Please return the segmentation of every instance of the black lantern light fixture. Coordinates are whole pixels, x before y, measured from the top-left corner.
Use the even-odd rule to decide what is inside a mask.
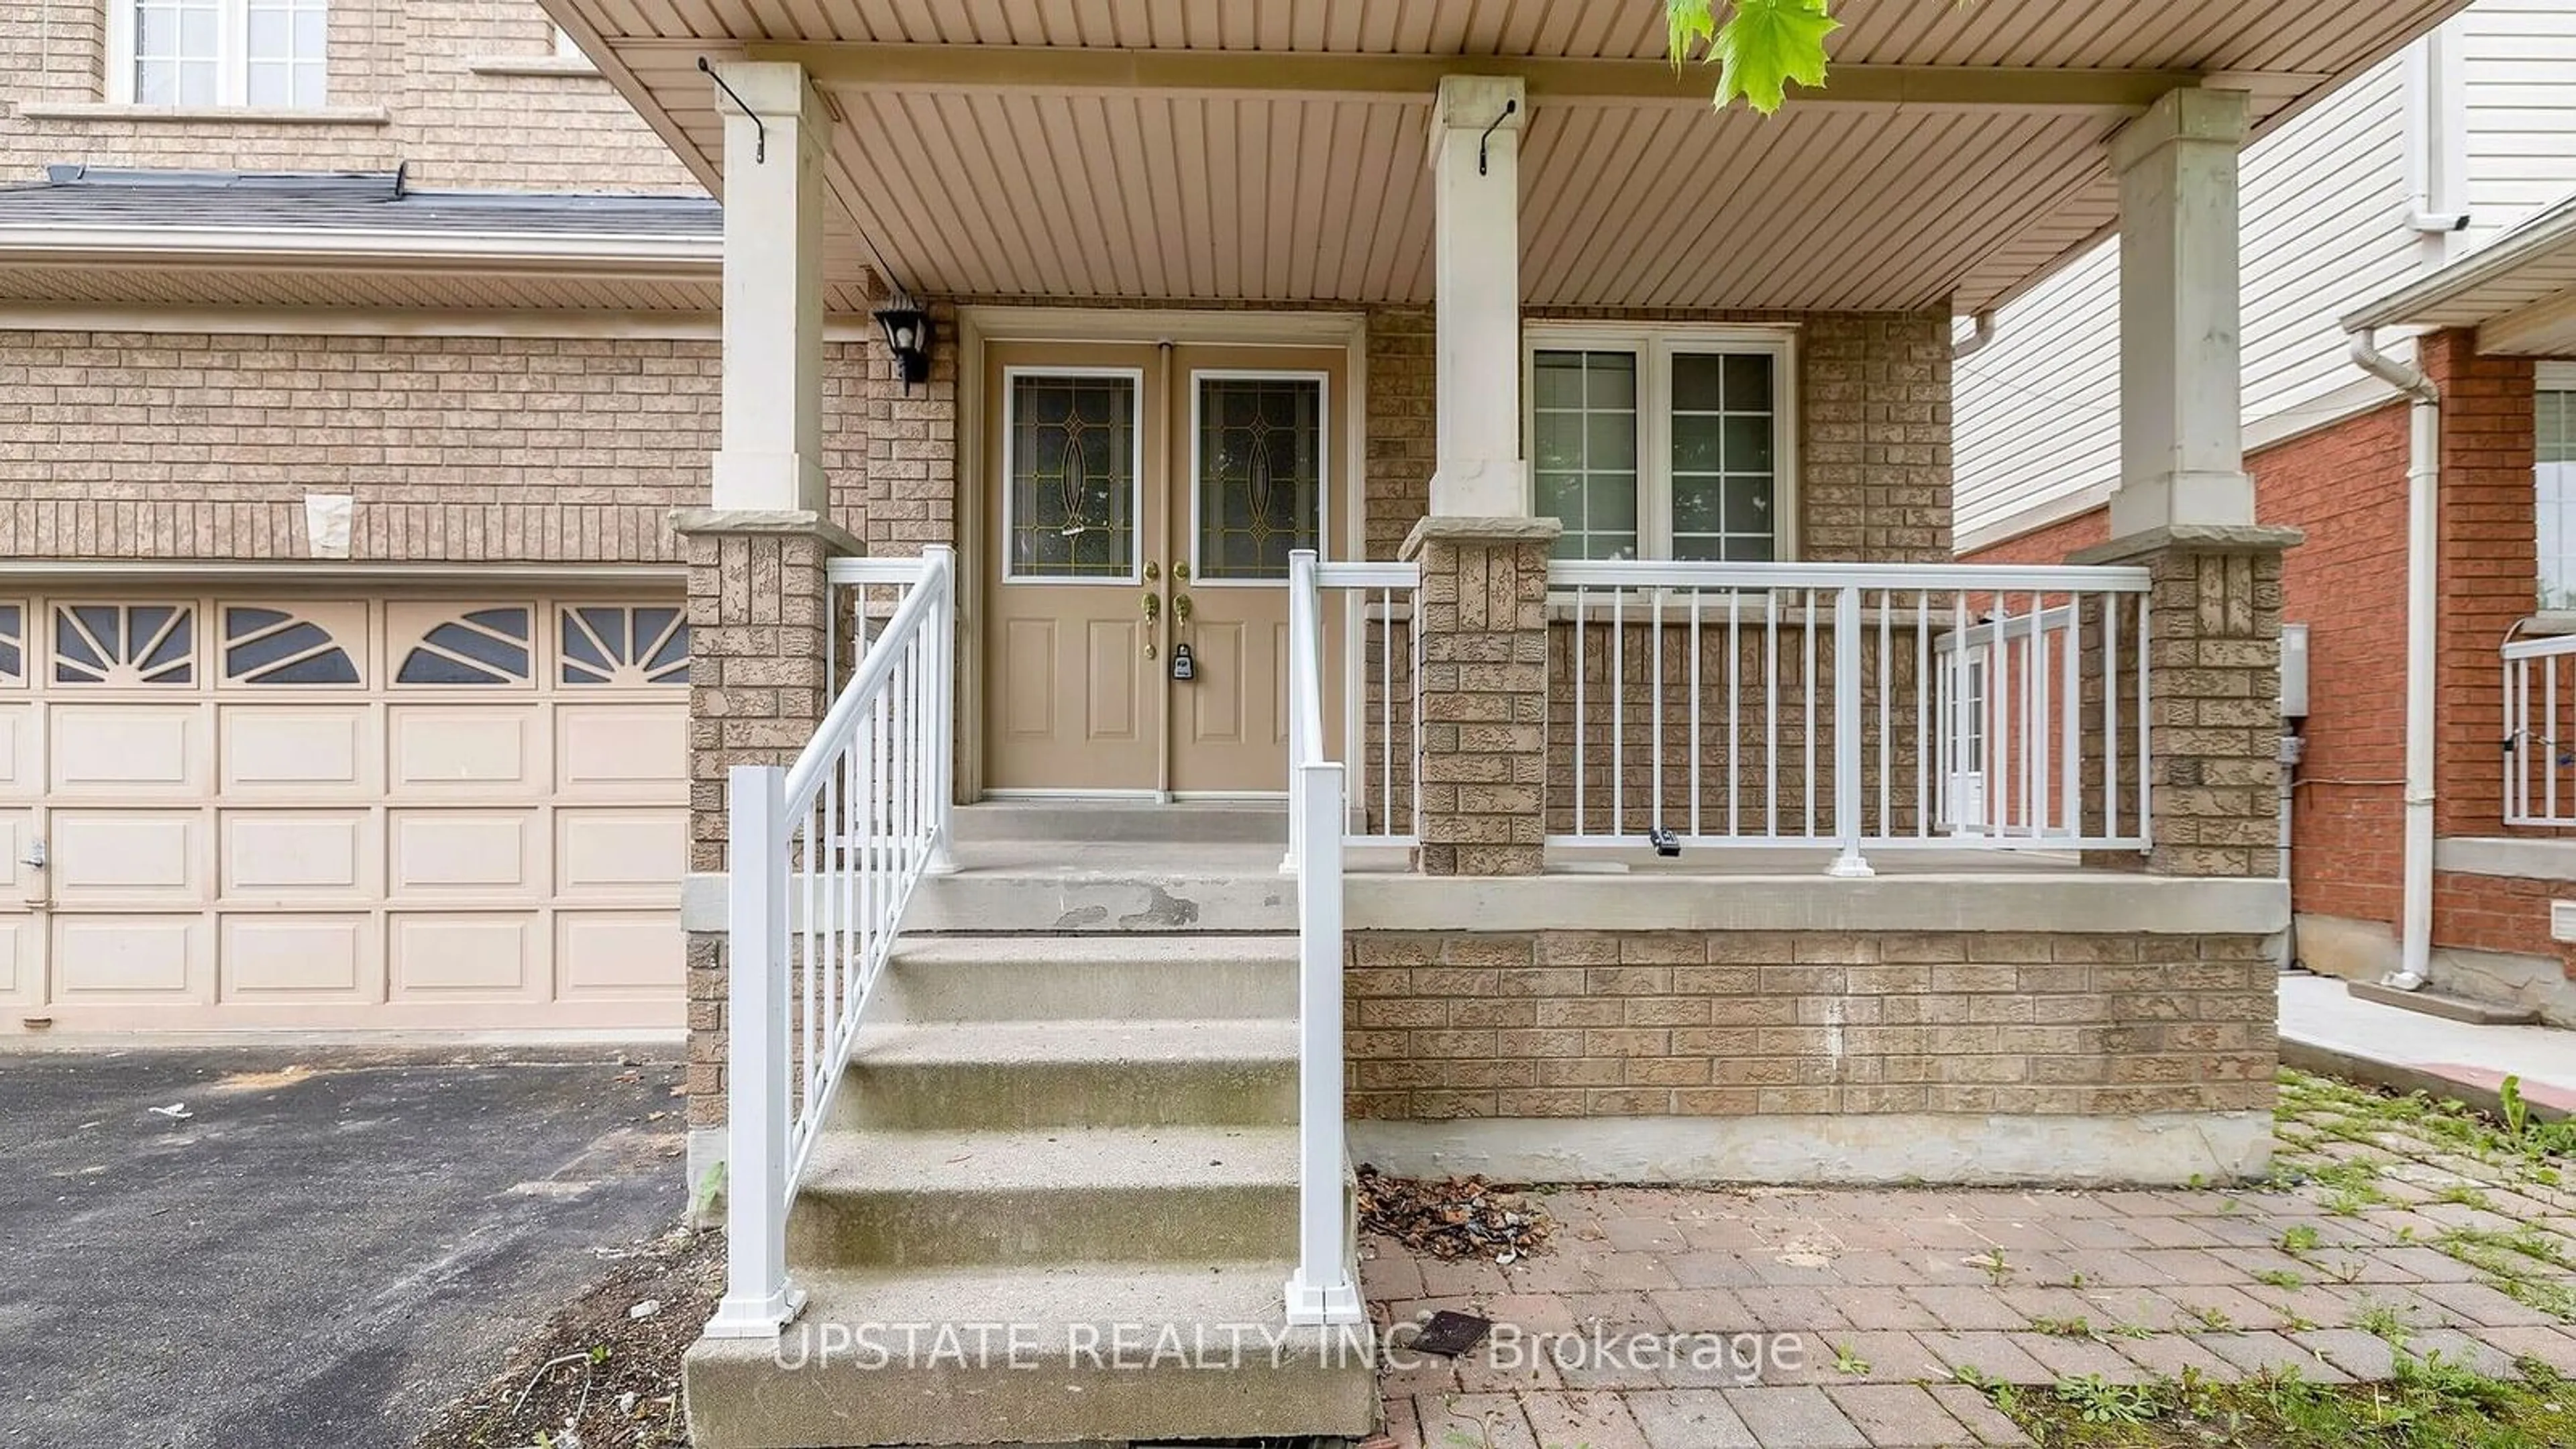
[[[932,320],[929,314],[906,297],[874,313],[908,391],[913,384],[929,380]]]

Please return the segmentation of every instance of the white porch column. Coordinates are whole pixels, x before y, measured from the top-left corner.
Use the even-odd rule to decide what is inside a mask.
[[[2244,93],[2211,88],[2169,92],[2110,142],[2110,160],[2119,182],[2122,475],[2111,502],[2111,535],[2119,539],[2161,527],[2253,523],[2253,485],[2242,465],[2239,310],[2239,151],[2248,127]]]
[[[712,506],[721,511],[799,511],[819,517],[828,515],[828,489],[821,465],[821,379],[823,359],[822,219],[826,198],[820,172],[830,133],[817,96],[797,63],[734,61],[715,67],[734,95],[715,95],[725,126],[721,443],[713,459]]]
[[[1527,516],[1531,506],[1522,451],[1517,137],[1528,114],[1525,87],[1517,77],[1449,76],[1441,80],[1430,133],[1430,161],[1435,177],[1436,253],[1437,461],[1430,487],[1430,512],[1435,515],[1496,517]]]

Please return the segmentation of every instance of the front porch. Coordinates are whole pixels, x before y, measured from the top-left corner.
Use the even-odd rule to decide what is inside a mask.
[[[725,432],[707,508],[686,514],[695,636],[692,1123],[728,1158],[733,1289],[692,1366],[693,1413],[710,1445],[1362,1432],[1370,1411],[1336,1345],[1363,1322],[1345,1183],[1349,1163],[1555,1178],[2174,1182],[2260,1173],[2270,1150],[2272,937],[2287,918],[2277,842],[2279,555],[2297,536],[2254,526],[2236,425],[2236,155],[2242,140],[2435,19],[2434,3],[2161,13],[2081,43],[2009,0],[1955,23],[2031,30],[2011,54],[1879,14],[1858,17],[1828,93],[1766,121],[1717,112],[1661,59],[1653,6],[1557,5],[1546,27],[1428,6],[1413,30],[1329,15],[1175,28],[1120,2],[1079,35],[1022,18],[960,42],[937,14],[894,0],[789,16],[716,5],[694,23],[608,0],[562,0],[554,13],[727,199]],[[1949,558],[1948,334],[2109,225],[2123,232],[2123,476],[2110,548],[2048,569],[1963,569]],[[1225,1393],[1156,1392],[1093,1365],[1012,1391],[989,1358],[850,1384],[779,1369],[782,1342],[974,1283],[999,1316],[1073,1338],[1124,1308],[1179,1331],[1256,1315],[1289,1346]],[[864,458],[824,456],[819,346],[835,286],[887,302],[887,375]],[[1071,814],[1015,838],[996,801],[1025,793],[1280,800],[1275,816]],[[1105,1287],[1182,1273],[1222,1279],[1224,1295],[1139,1301]],[[835,469],[865,473],[865,515],[830,510]],[[1241,405],[1256,441],[1240,454],[1207,421]]]

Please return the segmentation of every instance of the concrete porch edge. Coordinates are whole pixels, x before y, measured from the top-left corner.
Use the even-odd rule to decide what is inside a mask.
[[[1932,931],[2095,934],[2270,935],[2288,926],[2287,884],[2270,878],[2189,878],[2072,871],[2023,875],[1920,875],[1846,879],[1807,876],[1554,875],[1533,879],[1352,875],[1345,882],[1347,930],[1518,932],[1570,930],[1807,931]]]
[[[2272,935],[2289,925],[2289,901],[2284,883],[2266,878],[2187,878],[2072,871],[2040,875],[1915,875],[1848,880],[1810,876],[1552,875],[1533,879],[1360,874],[1345,877],[1347,931],[1729,930],[1734,931],[1910,931],[2210,935]],[[681,893],[682,925],[689,932],[721,932],[727,928],[727,876],[720,871],[685,875]]]
[[[1351,1157],[1398,1176],[1440,1177],[1475,1173],[1504,1182],[1735,1183],[1780,1185],[2044,1183],[2052,1187],[2217,1182],[2258,1177],[2267,1170],[2273,1149],[2271,1114],[2249,1111],[2105,1116],[1876,1114],[1613,1118],[1493,1118],[1440,1121],[1354,1121],[1349,1127]]]

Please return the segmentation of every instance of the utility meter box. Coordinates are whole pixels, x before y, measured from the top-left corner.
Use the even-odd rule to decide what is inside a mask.
[[[2281,708],[2285,719],[2304,719],[2309,711],[2309,626],[2303,623],[2287,623],[2282,629],[2280,674]]]

